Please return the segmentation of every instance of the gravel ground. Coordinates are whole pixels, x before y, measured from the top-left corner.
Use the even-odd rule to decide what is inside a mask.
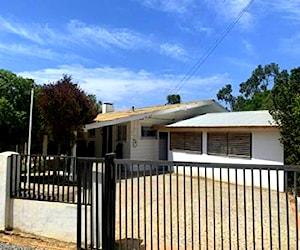
[[[143,177],[124,180],[117,184],[116,217],[116,239],[122,239],[121,244],[129,246],[129,249],[154,249],[204,249],[285,249],[296,249],[296,227],[295,216],[286,197],[285,193],[270,192],[270,197],[268,190],[252,189],[248,187],[238,186],[230,184],[197,178],[178,176],[173,174]]]
[[[22,247],[18,246],[7,243],[1,243],[0,241],[0,249],[3,250],[31,250],[36,249],[38,248]]]
[[[0,250],[4,249],[33,250],[63,250],[67,249],[69,250],[76,249],[76,244],[58,241],[59,240],[39,236],[22,232],[18,230],[14,230],[12,231],[0,231]]]

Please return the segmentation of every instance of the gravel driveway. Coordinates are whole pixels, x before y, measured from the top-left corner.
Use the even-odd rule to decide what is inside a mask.
[[[238,186],[230,184],[198,178],[185,177],[174,174],[150,176],[123,180],[117,184],[116,215],[116,239],[122,239],[121,244],[126,245],[131,249],[179,249],[289,249],[296,249],[296,228],[295,215],[292,211],[284,193],[270,192],[270,197],[268,190],[253,189],[253,196],[251,187]]]

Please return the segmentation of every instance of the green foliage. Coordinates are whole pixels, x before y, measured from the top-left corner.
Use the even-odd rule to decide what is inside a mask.
[[[174,104],[181,103],[181,99],[180,95],[176,94],[171,94],[167,96],[167,104]]]
[[[239,95],[235,96],[232,93],[232,88],[231,84],[228,84],[224,87],[218,91],[217,96],[218,100],[224,101],[229,106],[230,110],[235,111],[259,110],[268,109],[270,105],[270,91],[268,88],[273,85],[275,80],[278,76],[279,72],[279,68],[277,64],[273,63],[264,66],[264,67],[260,65],[253,71],[251,77],[244,82],[240,83]]]
[[[300,67],[291,70],[290,74],[285,70],[281,72],[276,80],[273,88],[271,92],[271,97],[272,105],[270,111],[274,119],[279,126],[281,134],[281,142],[283,143],[285,152],[285,164],[300,165],[300,98]]]
[[[39,97],[39,106],[45,131],[49,134],[50,141],[57,146],[55,153],[62,154],[60,153],[66,154],[70,153],[70,150],[75,141],[74,131],[78,131],[82,130],[83,125],[92,121],[97,114],[96,107],[90,97],[85,94],[78,86],[72,82],[72,78],[70,76],[64,75],[62,79],[54,83],[47,84],[42,87]]]
[[[225,103],[229,105],[231,110],[235,110],[236,100],[237,102],[236,97],[235,98],[232,94],[232,86],[229,84],[227,84],[227,85],[218,91],[217,95],[217,99],[220,100],[224,101]]]
[[[98,101],[96,95],[92,94],[88,94],[88,98],[92,101],[96,108],[97,112],[97,113],[101,113],[102,111],[102,103],[99,99]]]
[[[0,139],[0,152],[7,150],[13,150],[16,144],[23,143],[27,140],[28,132],[29,113],[30,101],[30,91],[33,86],[34,88],[34,81],[31,79],[26,79],[19,76],[11,72],[6,70],[0,69],[0,128],[1,132]]]

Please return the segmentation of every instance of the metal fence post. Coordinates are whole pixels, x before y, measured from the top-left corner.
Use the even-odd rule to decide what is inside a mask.
[[[103,235],[102,237],[103,241],[103,249],[106,250],[114,249],[115,239],[115,205],[116,193],[115,166],[114,161],[115,157],[115,153],[110,153],[105,155],[104,183],[103,190],[103,196],[102,207],[103,211],[102,215],[103,229],[102,231]]]
[[[78,194],[77,195],[78,199],[77,204],[77,250],[81,250],[82,236],[81,238],[82,228],[82,210],[81,185],[81,175],[81,167],[78,163],[77,165],[76,171],[77,177],[77,190]],[[77,159],[74,160],[77,161]]]

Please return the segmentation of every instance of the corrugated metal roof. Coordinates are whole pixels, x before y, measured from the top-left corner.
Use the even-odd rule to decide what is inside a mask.
[[[206,128],[213,127],[252,127],[250,126],[259,127],[265,127],[276,126],[275,122],[272,117],[266,109],[261,111],[251,111],[231,112],[209,113],[192,118],[174,123],[167,126],[168,127],[208,127]]]

